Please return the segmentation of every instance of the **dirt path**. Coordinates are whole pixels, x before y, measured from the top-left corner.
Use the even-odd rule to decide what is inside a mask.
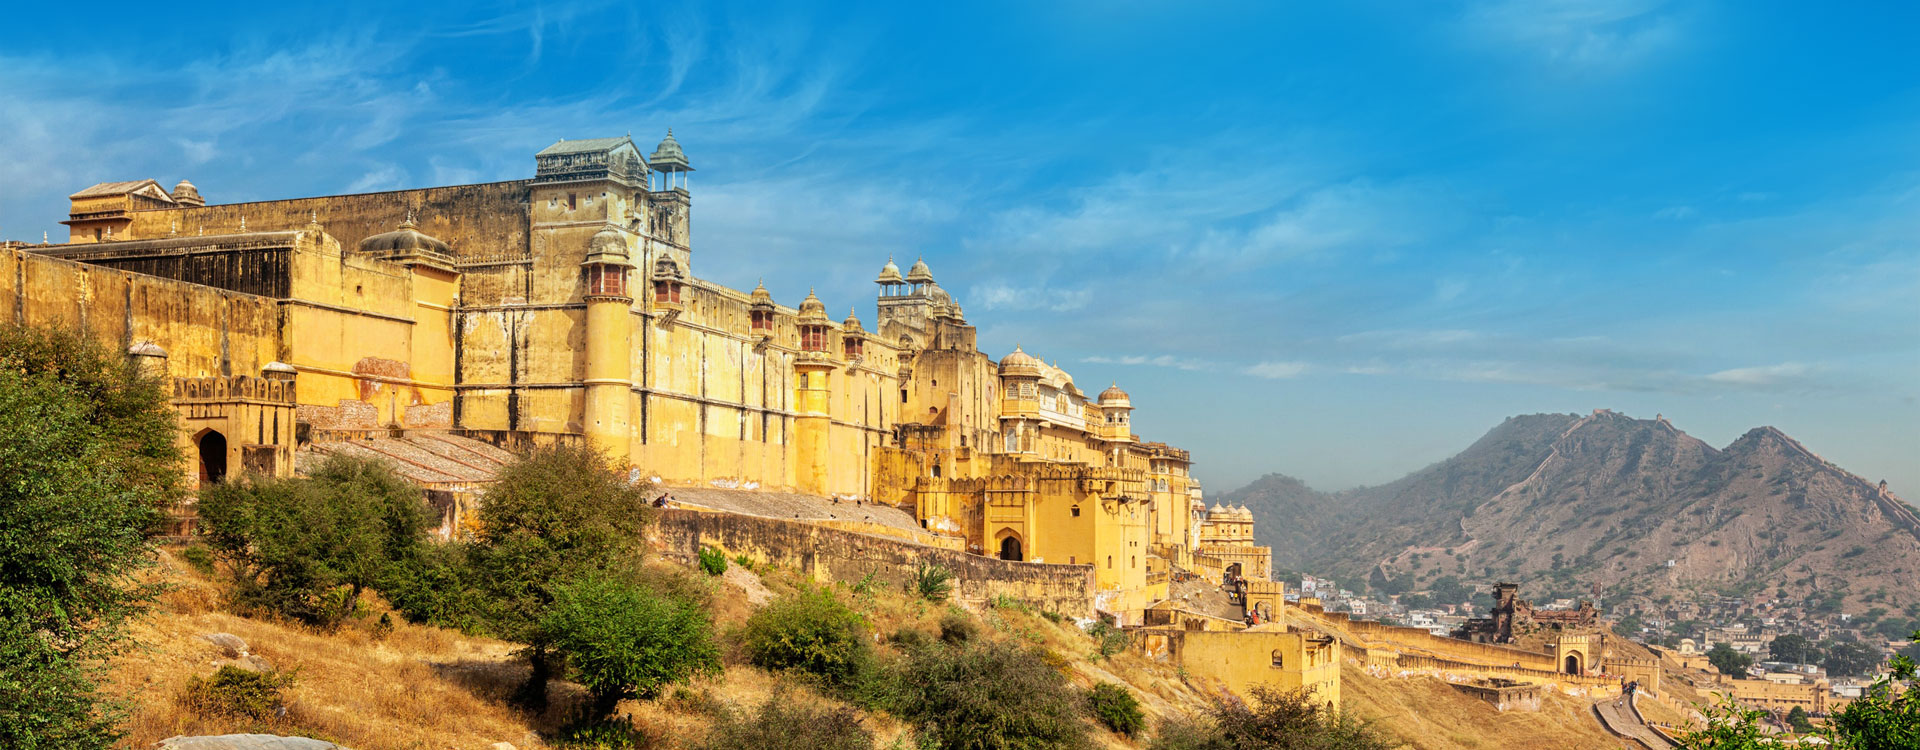
[[[1593,708],[1604,726],[1613,733],[1633,740],[1652,750],[1670,750],[1676,747],[1673,743],[1644,723],[1639,715],[1630,704],[1632,696],[1623,696],[1614,699],[1595,703]]]

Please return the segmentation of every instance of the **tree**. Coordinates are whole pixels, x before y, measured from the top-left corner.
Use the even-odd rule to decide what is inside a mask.
[[[1830,676],[1860,676],[1869,674],[1883,661],[1884,657],[1880,650],[1866,644],[1855,641],[1844,641],[1833,644],[1828,650],[1826,657],[1821,663]]]
[[[720,671],[719,651],[713,640],[711,621],[696,604],[659,595],[637,585],[600,574],[591,574],[553,589],[554,600],[542,623],[555,652],[561,655],[593,697],[593,718],[610,717],[620,700],[632,697],[652,698],[665,687],[704,673]]]
[[[1706,654],[1711,665],[1725,675],[1738,678],[1747,676],[1746,670],[1753,664],[1753,658],[1749,655],[1736,651],[1728,644],[1724,642],[1717,642]]]
[[[210,545],[229,561],[241,601],[324,627],[335,627],[354,613],[361,591],[381,585],[397,563],[419,557],[433,519],[417,488],[396,474],[387,463],[374,459],[336,455],[328,457],[308,478],[243,477],[202,491],[199,510]]]
[[[1724,696],[1717,705],[1702,709],[1706,719],[1704,728],[1683,733],[1678,739],[1679,746],[1685,750],[1759,750],[1775,747],[1764,728],[1763,720],[1768,714],[1764,711],[1747,708],[1733,700],[1732,696]]]
[[[1805,664],[1817,664],[1823,659],[1823,651],[1809,639],[1797,634],[1787,634],[1775,638],[1769,645],[1769,656],[1771,661]]]
[[[470,574],[485,602],[486,629],[496,636],[527,645],[531,671],[518,697],[536,710],[546,706],[546,687],[554,669],[549,657],[551,637],[543,628],[545,612],[553,604],[555,587],[594,572],[617,574],[638,569],[642,532],[651,513],[643,493],[602,453],[584,445],[551,445],[536,448],[498,472],[495,483],[487,488],[478,515],[481,527],[470,550]]]
[[[1896,656],[1891,660],[1889,676],[1876,682],[1863,697],[1852,702],[1832,717],[1826,736],[1832,747],[1842,750],[1892,750],[1920,747],[1920,684],[1915,684],[1916,668],[1914,661],[1904,656]],[[1905,691],[1895,696],[1895,684],[1907,682]],[[1911,634],[1912,640],[1920,641],[1920,630]]]
[[[1265,686],[1255,686],[1250,703],[1231,698],[1216,700],[1202,716],[1168,721],[1151,747],[1155,750],[1251,750],[1271,748],[1286,750],[1384,750],[1401,746],[1365,723],[1357,721],[1317,701],[1305,690],[1281,691]]]
[[[1788,713],[1786,717],[1787,722],[1794,732],[1804,734],[1811,733],[1814,729],[1804,708],[1800,706],[1794,706]]]
[[[151,541],[168,509],[181,499],[182,457],[176,444],[177,425],[158,381],[139,372],[126,358],[73,331],[0,326],[0,746],[15,748],[105,748],[118,738],[119,705],[94,684],[104,659],[121,639],[123,622],[143,607],[154,590],[131,583],[131,575],[151,560]]]

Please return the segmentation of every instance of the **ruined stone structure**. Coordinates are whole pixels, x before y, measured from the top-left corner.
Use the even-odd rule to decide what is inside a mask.
[[[925,262],[883,265],[872,329],[855,313],[835,322],[817,295],[783,306],[763,287],[741,292],[696,277],[688,156],[671,132],[649,155],[627,137],[559,141],[534,155],[532,178],[491,183],[227,204],[209,203],[190,182],[166,190],[153,180],[103,183],[72,194],[68,242],[0,249],[0,310],[25,323],[65,322],[133,351],[171,379],[200,482],[212,482],[242,470],[282,475],[293,471],[295,449],[437,432],[502,446],[581,439],[669,484],[776,489],[898,506],[953,547],[1004,560],[1089,566],[1099,609],[1135,624],[1148,603],[1164,598],[1174,566],[1263,582],[1270,574],[1268,549],[1252,545],[1251,514],[1205,512],[1187,451],[1133,435],[1130,396],[1117,386],[1089,396],[1068,373],[1017,348],[997,361],[978,348],[975,330]],[[471,490],[474,477],[442,470],[448,492]]]
[[[1599,620],[1599,611],[1591,602],[1583,600],[1573,610],[1536,610],[1529,601],[1517,597],[1518,584],[1502,582],[1495,584],[1492,594],[1494,602],[1488,617],[1470,619],[1452,634],[1455,638],[1485,643],[1512,644],[1521,642],[1526,636],[1548,632],[1563,634],[1558,640],[1565,645],[1560,647],[1576,660],[1567,668],[1570,673],[1579,674],[1574,669],[1590,665],[1603,640]],[[1588,645],[1583,639],[1593,638],[1594,643]]]

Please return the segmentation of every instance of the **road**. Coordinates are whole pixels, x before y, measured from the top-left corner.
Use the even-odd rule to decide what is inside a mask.
[[[1672,750],[1677,746],[1642,722],[1640,716],[1629,706],[1630,696],[1624,696],[1610,700],[1594,703],[1594,709],[1604,725],[1613,733],[1635,740],[1651,750]]]

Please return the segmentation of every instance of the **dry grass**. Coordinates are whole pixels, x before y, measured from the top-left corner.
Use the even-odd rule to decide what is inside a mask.
[[[1358,718],[1376,722],[1379,727],[1406,742],[1415,750],[1565,750],[1593,748],[1635,748],[1608,734],[1591,712],[1589,701],[1548,691],[1539,712],[1512,711],[1501,713],[1488,704],[1457,691],[1437,678],[1383,679],[1372,677],[1350,662],[1342,668],[1343,709]]]

